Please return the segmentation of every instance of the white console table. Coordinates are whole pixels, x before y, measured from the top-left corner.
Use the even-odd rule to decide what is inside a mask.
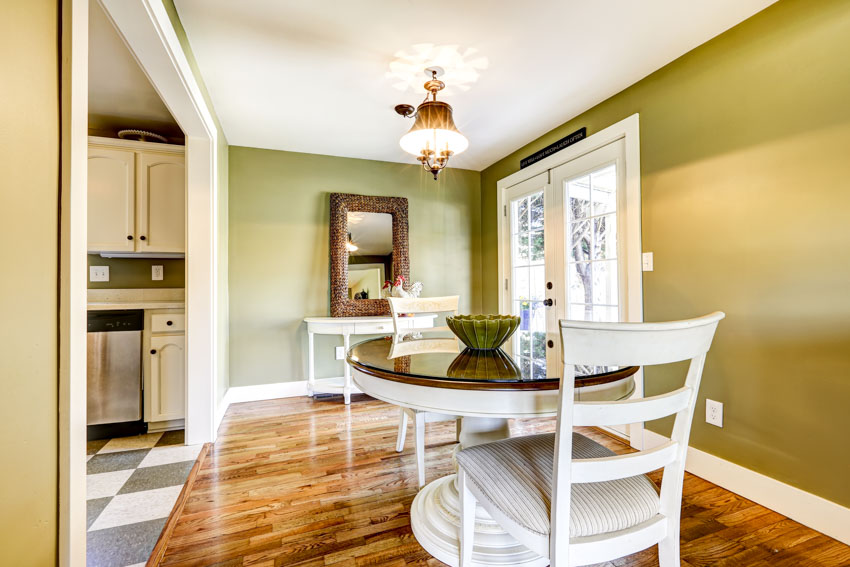
[[[344,361],[344,376],[320,379],[315,378],[315,361],[314,334],[329,335],[342,335],[346,355],[350,347],[350,336],[355,335],[368,335],[394,332],[392,317],[388,316],[368,317],[308,317],[303,320],[307,324],[308,338],[308,395],[312,396],[317,393],[343,394],[345,404],[349,404],[351,394],[360,392],[352,383],[350,366]],[[420,314],[415,316],[399,318],[399,324],[403,329],[429,328],[433,327],[436,314]]]

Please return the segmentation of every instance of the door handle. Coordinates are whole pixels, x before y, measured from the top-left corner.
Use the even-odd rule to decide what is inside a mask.
[[[554,305],[554,300],[550,298],[543,300],[544,307],[545,306],[550,307]]]

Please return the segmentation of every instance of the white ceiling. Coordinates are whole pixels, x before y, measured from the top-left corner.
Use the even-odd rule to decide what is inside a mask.
[[[412,0],[364,0],[340,2],[297,0],[176,0],[177,9],[230,144],[409,163],[416,161],[398,147],[398,139],[412,124],[392,111],[397,103],[418,104],[424,95],[421,73],[407,82],[389,74],[390,68],[420,68],[416,53],[425,44],[444,47],[436,62],[447,68],[445,79],[451,92],[442,97],[454,107],[456,124],[471,142],[468,151],[452,159],[451,166],[480,169],[607,98],[762,9],[776,0],[539,0],[532,2],[501,0],[433,0],[425,3]],[[406,82],[417,85],[403,92],[396,87]],[[466,81],[465,90],[457,87],[457,80]],[[433,63],[425,56],[420,67]]]
[[[130,51],[98,3],[93,1],[89,3],[89,129],[100,135],[115,135],[119,129],[131,128],[151,130],[173,139],[183,139],[183,134],[176,122]]]

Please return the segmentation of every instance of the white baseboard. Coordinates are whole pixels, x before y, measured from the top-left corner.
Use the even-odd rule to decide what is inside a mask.
[[[804,525],[847,544],[850,544],[850,508],[845,507],[731,462],[689,446],[686,464],[687,471],[792,519]],[[670,439],[644,428],[644,449],[649,449],[664,443]]]
[[[216,411],[216,429],[217,431],[229,406],[234,403],[257,401],[302,396],[307,396],[307,380],[302,381],[286,382],[258,385],[229,387]]]
[[[259,385],[230,387],[225,396],[228,405],[235,403],[258,401],[307,395],[307,380],[303,381],[285,382]]]

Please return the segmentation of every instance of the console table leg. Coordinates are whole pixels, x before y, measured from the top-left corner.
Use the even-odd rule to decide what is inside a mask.
[[[350,367],[346,361],[344,361],[344,386],[343,388],[344,402],[347,405],[351,404],[350,403],[352,384],[351,372]],[[345,356],[347,356],[350,344],[350,337],[347,333],[343,335]]]
[[[314,333],[308,331],[308,379],[307,390],[308,396],[313,396],[314,394],[315,377],[314,348]]]

